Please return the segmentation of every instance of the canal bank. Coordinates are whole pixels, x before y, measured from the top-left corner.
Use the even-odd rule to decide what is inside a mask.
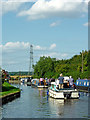
[[[2,108],[2,117],[7,118],[87,118],[88,116],[88,100],[89,94],[87,93],[80,93],[80,98],[78,99],[70,99],[66,100],[54,99],[47,96],[47,89],[43,88],[37,88],[30,86],[28,86],[25,84],[21,85],[20,84],[20,89],[22,89],[21,94],[21,96],[13,101],[3,105]],[[19,85],[13,84],[13,86],[17,86]]]
[[[1,103],[2,105],[12,101],[13,100],[19,97],[20,97],[20,91],[17,92],[13,93],[11,93],[9,94],[0,98]]]
[[[2,91],[0,93],[0,105],[1,105],[5,104],[13,100],[18,97],[20,97],[20,94],[21,90],[20,89],[13,86],[6,82],[5,81],[2,85]]]

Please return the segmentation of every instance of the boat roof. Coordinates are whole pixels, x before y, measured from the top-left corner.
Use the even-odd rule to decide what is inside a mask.
[[[90,83],[90,79],[77,79],[77,81],[89,81]]]
[[[68,76],[64,76],[64,80],[69,80],[69,77]]]
[[[39,81],[39,79],[35,79],[37,78],[33,79],[31,80],[33,81]]]
[[[51,82],[51,86],[52,84],[55,85],[55,82]]]

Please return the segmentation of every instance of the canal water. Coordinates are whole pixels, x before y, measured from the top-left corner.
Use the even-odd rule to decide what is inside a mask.
[[[15,86],[20,87],[20,89],[22,89],[20,98],[18,98],[4,105],[3,104],[2,111],[2,117],[7,118],[87,118],[88,116],[88,100],[89,94],[87,93],[80,93],[80,98],[78,99],[70,99],[66,100],[54,99],[47,96],[47,89],[40,88],[36,88],[31,86],[23,85],[16,85],[12,84]]]

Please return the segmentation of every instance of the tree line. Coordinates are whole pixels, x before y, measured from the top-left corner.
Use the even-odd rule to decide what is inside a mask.
[[[74,79],[75,80],[79,78],[83,79],[85,78],[89,79],[90,75],[89,73],[90,65],[89,60],[90,62],[90,51],[85,51],[87,50],[83,51],[83,72],[82,69],[82,53],[81,51],[79,55],[75,55],[71,58],[66,60],[62,59],[63,60],[56,60],[56,58],[46,57],[44,56],[39,58],[41,59],[33,66],[34,70],[34,77],[38,78],[42,77],[47,78],[45,77],[50,78],[58,78],[60,73],[63,73],[63,76],[72,76]]]

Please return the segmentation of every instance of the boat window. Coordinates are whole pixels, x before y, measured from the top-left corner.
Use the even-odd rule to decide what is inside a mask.
[[[82,86],[83,84],[85,82],[82,82]]]
[[[81,86],[81,82],[80,80],[80,84]]]
[[[84,82],[84,87],[86,84],[86,82]]]
[[[34,84],[36,84],[36,81],[34,81]]]
[[[37,80],[35,83],[37,84]]]
[[[78,86],[78,82],[77,80],[77,84]]]
[[[89,86],[89,82],[87,82],[87,86]]]

